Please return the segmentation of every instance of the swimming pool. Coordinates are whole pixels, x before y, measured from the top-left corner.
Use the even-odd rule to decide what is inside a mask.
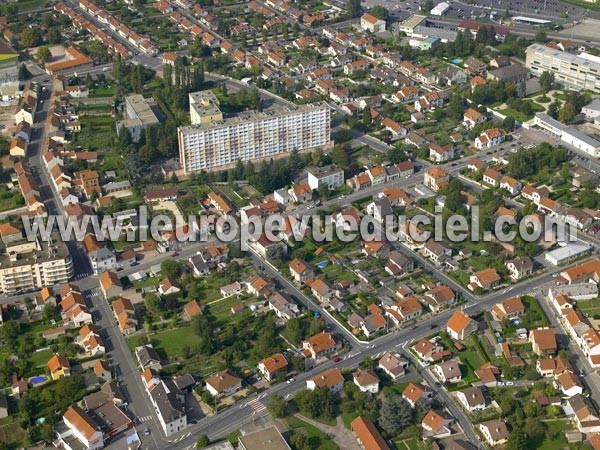
[[[33,385],[45,382],[47,379],[47,377],[43,375],[39,375],[41,376],[36,376],[31,378],[30,381],[32,385]]]
[[[327,267],[328,263],[325,261],[318,263],[317,266],[319,269],[323,269]]]
[[[454,59],[451,61],[455,64],[458,64],[462,62],[462,59],[458,58]]]

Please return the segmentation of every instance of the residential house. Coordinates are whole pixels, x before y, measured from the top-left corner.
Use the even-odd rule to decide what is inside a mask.
[[[520,297],[514,297],[502,301],[498,303],[493,306],[491,311],[493,316],[495,320],[512,320],[517,318],[525,313],[525,308]]]
[[[532,349],[535,354],[539,356],[545,354],[555,354],[557,350],[557,345],[554,328],[542,328],[531,330],[529,336],[529,340],[532,345]]]
[[[449,383],[451,384],[460,382],[462,379],[461,369],[457,358],[453,358],[433,366],[432,371],[438,378],[442,383]]]
[[[466,129],[470,130],[476,126],[486,121],[487,117],[476,110],[470,107],[463,115],[463,124]]]
[[[479,410],[484,410],[489,406],[483,391],[480,387],[474,386],[457,392],[456,394],[457,398],[461,404],[468,412],[472,413]]]
[[[530,258],[524,257],[518,257],[513,259],[505,261],[505,265],[510,273],[510,277],[514,280],[519,280],[525,277],[532,275],[533,271],[533,262]]]
[[[423,419],[421,424],[423,431],[423,438],[433,438],[442,439],[450,436],[453,431],[451,426],[454,422],[454,419],[442,413],[430,409]]]
[[[242,379],[241,379],[234,375],[227,369],[214,374],[205,379],[207,391],[214,397],[218,397],[229,396],[241,389]]]
[[[479,288],[486,290],[492,289],[500,284],[501,280],[495,269],[484,269],[484,270],[477,272],[470,276],[470,280],[469,289],[473,291]]]
[[[386,352],[380,359],[378,364],[378,368],[388,375],[393,381],[395,381],[405,374],[409,363],[407,360],[394,353]]]
[[[443,308],[451,305],[456,302],[456,296],[454,292],[448,286],[442,285],[428,290],[424,295],[423,300],[430,308],[434,312],[439,312]]]
[[[360,19],[360,25],[363,30],[368,31],[372,33],[378,33],[382,32],[386,30],[386,24],[385,20],[381,20],[369,13],[365,13]]]
[[[262,373],[266,380],[270,382],[274,380],[279,376],[287,371],[288,366],[288,362],[282,354],[278,353],[263,359],[259,363],[257,369]]]
[[[70,376],[71,372],[71,367],[68,359],[60,355],[56,354],[51,357],[47,364],[49,369],[52,380],[57,380],[61,378]]]
[[[336,343],[331,334],[327,332],[323,332],[308,338],[303,342],[303,349],[307,350],[309,355],[314,359],[316,359],[336,351],[342,346],[338,343]]]
[[[447,323],[446,330],[452,339],[457,340],[464,340],[468,335],[477,330],[477,322],[470,318],[465,312],[461,310],[457,310],[451,317]]]
[[[402,393],[402,396],[413,408],[420,399],[430,399],[432,396],[432,392],[427,390],[424,386],[420,384],[410,383],[404,390]]]
[[[491,446],[501,445],[507,442],[510,433],[505,421],[501,419],[495,419],[493,420],[487,421],[479,424],[479,428],[485,439]]]
[[[494,146],[498,145],[505,141],[506,137],[506,133],[503,129],[495,128],[491,128],[483,132],[476,138],[474,143],[476,148],[480,150],[490,148]]]
[[[331,368],[319,374],[312,378],[307,380],[307,389],[312,390],[320,388],[328,388],[331,394],[335,394],[339,392],[343,389],[344,382],[344,378],[341,372],[336,368]]]
[[[371,370],[360,370],[357,372],[353,373],[353,378],[354,384],[358,387],[361,392],[376,394],[379,392],[379,379],[375,373]]]

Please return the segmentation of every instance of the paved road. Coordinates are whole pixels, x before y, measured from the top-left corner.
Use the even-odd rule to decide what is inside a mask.
[[[129,405],[130,410],[137,417],[153,417],[153,421],[145,426],[154,427],[151,437],[157,448],[164,448],[159,431],[153,408],[145,394],[140,375],[132,356],[118,327],[112,319],[112,314],[108,303],[99,293],[99,285],[97,277],[89,276],[91,269],[87,256],[79,244],[70,240],[66,244],[72,257],[76,277],[85,276],[87,280],[96,287],[91,291],[85,291],[87,300],[91,307],[106,338],[108,347],[107,352],[111,362],[116,365],[119,372],[119,378],[130,400]],[[32,128],[33,139],[27,148],[29,162],[36,174],[40,183],[40,188],[48,213],[66,217],[66,213],[54,184],[50,182],[50,175],[43,161],[42,145],[46,138],[45,121],[48,113],[50,92],[46,89],[40,92],[40,110],[36,113],[35,122]]]

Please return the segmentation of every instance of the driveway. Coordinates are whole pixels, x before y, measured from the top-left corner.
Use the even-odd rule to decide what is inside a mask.
[[[362,450],[352,432],[345,428],[341,416],[337,416],[336,421],[337,421],[336,426],[329,426],[305,417],[300,414],[295,414],[296,417],[314,426],[328,435],[333,437],[333,441],[342,449],[347,450]]]

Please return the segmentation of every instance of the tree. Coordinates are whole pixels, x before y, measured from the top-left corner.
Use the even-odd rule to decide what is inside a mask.
[[[509,436],[506,445],[505,450],[527,450],[528,447],[527,442],[527,438],[525,434],[522,430],[517,429],[512,431]]]
[[[47,46],[43,46],[38,48],[36,56],[37,56],[38,61],[39,61],[44,64],[49,61],[52,56],[51,52]]]
[[[392,395],[392,396],[385,398],[380,409],[380,414],[378,420],[378,422],[381,427],[388,435],[393,436],[399,434],[406,428],[413,423],[412,409],[408,403],[408,402],[398,395]]]
[[[32,27],[28,27],[23,30],[21,37],[21,41],[25,47],[34,47],[40,45],[42,42],[42,35],[40,29],[36,27],[30,28]]]
[[[290,441],[291,446],[295,450],[310,450],[313,448],[310,443],[307,435],[300,433],[296,433],[291,436]]]
[[[544,43],[546,41],[547,37],[547,35],[545,31],[541,30],[536,33],[535,38],[534,38],[536,42]]]
[[[545,71],[540,75],[539,80],[540,85],[545,92],[549,91],[551,89],[554,82],[554,76],[553,72]]]
[[[389,11],[384,7],[380,5],[376,5],[371,9],[370,13],[377,18],[381,20],[387,21],[389,17]]]
[[[354,18],[358,17],[361,11],[361,4],[360,0],[347,0],[346,7],[348,14],[350,18]]]
[[[371,116],[370,106],[369,108],[368,106],[364,108],[362,112],[362,118],[363,124],[367,126],[371,124],[372,120],[372,114]]]
[[[516,122],[515,121],[514,117],[510,116],[506,116],[506,117],[503,121],[503,128],[508,132],[514,130]]]
[[[429,14],[431,10],[434,7],[433,0],[426,0],[423,6],[423,11],[425,14]],[[483,28],[485,28],[484,26]]]
[[[31,74],[23,62],[19,68],[18,73],[18,77],[19,81],[23,81],[27,80],[31,78]]]
[[[24,302],[26,306],[26,309],[29,311],[33,310],[34,306],[34,303],[32,298],[28,296],[24,298]]]
[[[209,354],[213,353],[216,349],[216,345],[214,339],[212,327],[210,323],[205,315],[197,315],[192,318],[191,324],[192,330],[199,338],[199,349],[201,353],[205,354]]]
[[[559,110],[560,110],[561,104],[556,98],[549,106],[547,112],[552,118],[557,119]]]
[[[574,106],[570,103],[566,102],[560,110],[558,114],[558,120],[561,122],[565,123],[569,123],[575,120],[577,113]]]
[[[202,435],[201,434],[197,440],[196,444],[196,448],[198,449],[201,449],[207,447],[210,443],[210,441],[207,435],[205,434]]]
[[[48,30],[46,37],[49,44],[56,44],[60,42],[61,42],[62,38],[59,28],[55,27],[53,27]]]
[[[161,298],[156,294],[152,292],[147,293],[144,299],[145,305],[147,310],[153,314],[158,314],[162,311],[163,307]]]
[[[161,263],[161,271],[164,276],[170,278],[178,278],[181,273],[181,268],[180,264],[176,261],[172,260],[166,260]]]
[[[276,418],[281,418],[285,417],[286,413],[286,403],[284,399],[276,394],[271,397],[268,407],[271,414]]]
[[[332,163],[344,168],[348,167],[350,163],[350,158],[346,149],[344,146],[338,144],[333,147],[332,154]]]

